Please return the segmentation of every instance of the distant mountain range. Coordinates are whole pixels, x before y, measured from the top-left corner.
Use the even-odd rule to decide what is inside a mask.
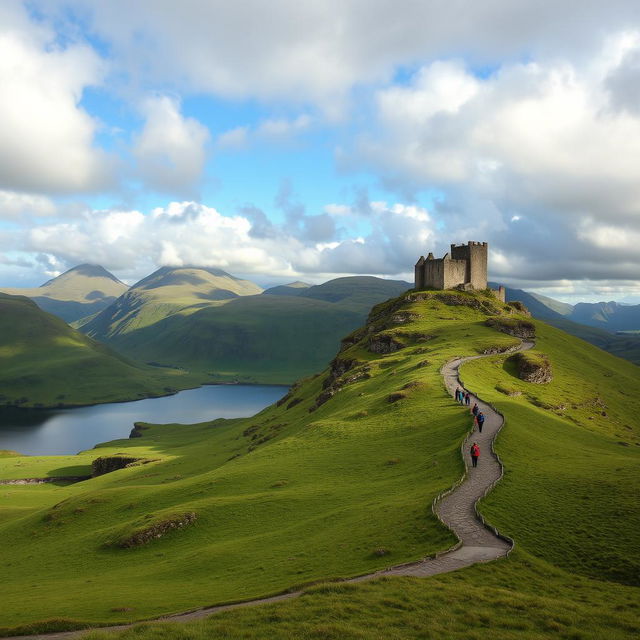
[[[290,383],[302,376],[309,375],[325,365],[337,348],[342,337],[361,324],[374,304],[398,295],[410,287],[409,283],[369,277],[341,278],[316,286],[298,282],[271,288],[263,292],[257,285],[234,277],[222,271],[192,267],[163,268],[133,286],[112,304],[94,317],[77,324],[81,331],[138,360],[162,365],[177,366],[200,372],[210,381],[241,380],[255,382]]]
[[[75,267],[55,278],[48,281],[36,288],[2,288],[2,292],[12,295],[21,295],[30,298],[43,310],[56,315],[69,323],[98,312],[107,307],[128,289],[127,285],[123,283],[101,266],[84,264]]]
[[[533,316],[618,356],[640,365],[640,333],[632,333],[640,331],[640,305],[627,305],[611,302],[567,304],[545,296],[507,287],[506,292],[507,301],[519,300],[525,304]],[[497,286],[493,282],[490,286]]]

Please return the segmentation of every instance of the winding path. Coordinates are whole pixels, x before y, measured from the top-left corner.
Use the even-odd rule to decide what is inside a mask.
[[[373,573],[349,579],[345,582],[360,582],[391,575],[424,577],[449,572],[481,562],[486,562],[506,556],[513,547],[513,541],[499,534],[496,529],[486,524],[476,509],[477,502],[492,489],[502,476],[502,464],[493,449],[494,439],[504,423],[504,419],[495,409],[472,394],[471,405],[476,402],[486,417],[482,434],[474,430],[465,440],[462,447],[466,470],[462,479],[453,487],[436,498],[433,503],[433,509],[438,518],[453,531],[459,541],[452,549],[421,561],[400,565]],[[154,620],[158,622],[185,622],[203,618],[219,612],[239,608],[273,603],[298,597],[305,592],[301,590],[266,598],[210,607]],[[464,362],[490,356],[482,355],[455,359],[447,363],[441,370],[446,389],[453,397],[456,387],[465,388],[459,376],[459,368]],[[13,637],[2,640],[58,640],[76,638],[87,630]],[[478,442],[481,452],[477,468],[471,468],[469,450],[472,442]],[[101,631],[122,631],[133,624],[100,628]],[[528,350],[535,345],[531,342],[524,342],[512,352]]]

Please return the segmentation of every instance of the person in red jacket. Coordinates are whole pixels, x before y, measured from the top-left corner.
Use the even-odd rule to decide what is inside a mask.
[[[471,447],[471,448],[470,452],[472,461],[472,465],[473,467],[477,467],[478,459],[480,455],[480,449],[477,443],[475,441]]]

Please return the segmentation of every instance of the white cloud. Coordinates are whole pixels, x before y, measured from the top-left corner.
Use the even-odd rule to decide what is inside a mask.
[[[24,216],[37,217],[43,217],[52,216],[58,209],[51,199],[43,196],[32,195],[8,191],[0,190],[0,219],[17,220]]]
[[[316,103],[329,113],[339,113],[351,88],[390,79],[397,66],[465,51],[470,59],[483,64],[506,58],[566,54],[579,55],[593,44],[594,35],[621,28],[638,19],[638,6],[627,0],[565,0],[560,3],[549,0],[491,0],[473,3],[463,0],[454,0],[444,3],[422,2],[398,3],[392,0],[327,0],[317,2],[246,0],[242,2],[184,0],[179,5],[169,0],[112,0],[98,3],[88,0],[59,0],[58,4],[80,6],[92,19],[92,27],[109,42],[120,63],[138,76],[142,71],[159,83],[173,83],[198,92],[208,92],[229,97]]]
[[[216,266],[236,273],[281,276],[317,274],[375,273],[392,275],[407,271],[424,245],[434,240],[435,233],[432,219],[426,211],[417,207],[398,204],[387,206],[383,203],[372,205],[371,231],[355,239],[331,240],[325,229],[323,216],[303,216],[300,228],[274,227],[270,234],[251,234],[253,224],[260,224],[242,215],[224,216],[214,208],[193,202],[173,202],[146,215],[138,211],[119,210],[86,212],[74,220],[39,226],[27,232],[20,248],[24,251],[50,255],[70,266],[84,262],[99,263],[111,269],[144,275],[162,264]]]
[[[494,263],[494,274],[503,278],[556,279],[560,277],[602,279],[617,277],[632,279],[640,272],[640,254],[637,250],[640,227],[640,118],[627,108],[611,108],[610,79],[619,67],[640,54],[640,38],[627,32],[610,38],[597,53],[575,65],[561,59],[548,62],[505,64],[483,79],[456,62],[435,62],[418,71],[406,87],[392,86],[377,93],[378,129],[360,138],[352,165],[362,162],[375,171],[392,187],[409,190],[431,188],[441,193],[433,210],[452,239],[488,239],[505,259]]]
[[[240,149],[244,148],[248,145],[249,129],[247,126],[239,126],[224,132],[217,137],[216,144],[220,149]]]
[[[103,73],[101,60],[88,46],[73,44],[64,47],[56,43],[56,35],[43,26],[34,26],[15,2],[9,2],[0,7],[0,85],[3,91],[0,106],[0,187],[17,191],[64,192],[90,191],[104,188],[110,184],[112,167],[109,158],[93,144],[98,125],[79,105],[85,87],[101,83]]]
[[[175,100],[166,96],[156,96],[145,101],[142,109],[147,118],[143,130],[134,140],[133,153],[137,160],[139,173],[147,184],[158,191],[188,194],[192,193],[202,175],[206,158],[206,145],[209,140],[209,133],[207,128],[193,118],[185,118],[180,112],[180,104]]]

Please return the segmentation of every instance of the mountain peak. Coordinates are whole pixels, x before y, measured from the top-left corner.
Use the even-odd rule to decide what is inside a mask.
[[[45,282],[41,287],[48,287],[58,282],[72,278],[75,276],[81,276],[89,278],[105,278],[119,284],[124,284],[117,278],[103,267],[99,265],[85,263],[85,264],[78,265],[68,270],[60,275]]]

